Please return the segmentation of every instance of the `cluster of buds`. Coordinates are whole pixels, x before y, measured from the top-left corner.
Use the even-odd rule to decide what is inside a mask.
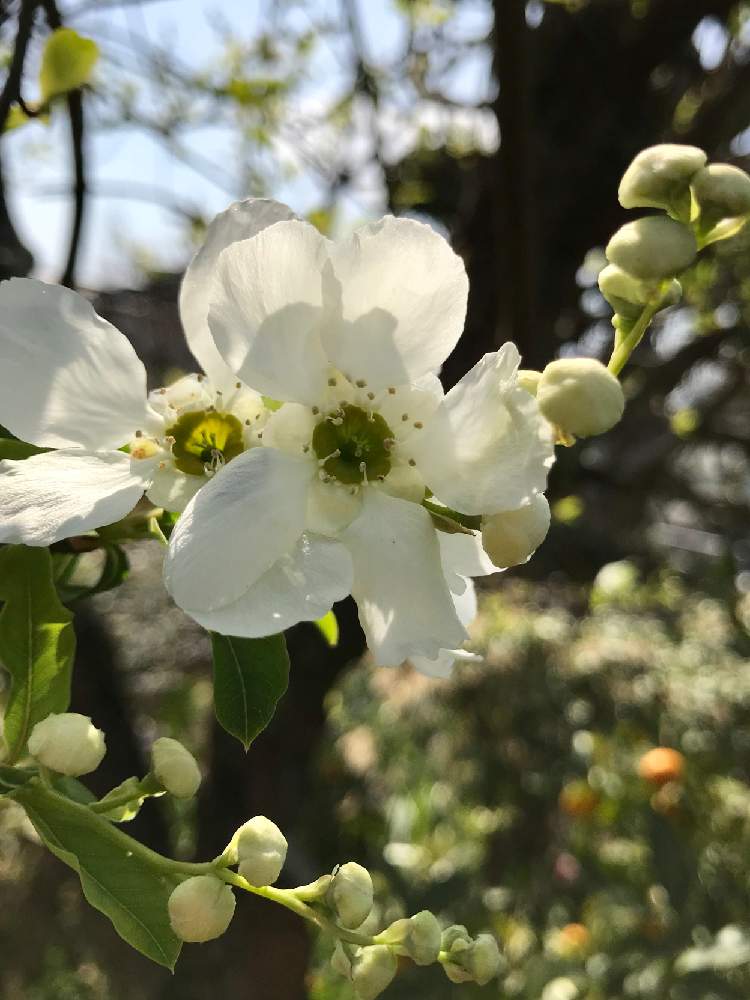
[[[750,218],[750,178],[743,170],[728,164],[708,164],[705,152],[695,146],[661,144],[646,149],[638,154],[623,175],[618,192],[619,202],[626,208],[654,208],[661,213],[641,217],[622,226],[609,241],[605,252],[609,263],[599,275],[599,288],[616,313],[612,321],[617,331],[627,332],[637,323],[646,307],[653,313],[680,300],[681,288],[675,277],[691,265],[699,250],[711,243],[735,235]]]

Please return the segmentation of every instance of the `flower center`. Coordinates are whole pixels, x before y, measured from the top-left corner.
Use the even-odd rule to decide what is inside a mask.
[[[312,444],[326,474],[345,484],[354,484],[385,477],[391,469],[391,464],[389,452],[394,442],[393,433],[383,417],[376,413],[370,413],[355,405],[343,403],[338,411],[329,415],[315,427],[312,438]]]
[[[243,429],[241,422],[232,414],[209,411],[194,411],[183,414],[166,432],[173,439],[172,452],[176,468],[185,473],[195,475],[204,475],[206,471],[215,471],[244,451]]]

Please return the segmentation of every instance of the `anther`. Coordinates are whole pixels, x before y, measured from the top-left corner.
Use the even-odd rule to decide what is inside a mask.
[[[416,466],[416,461],[412,458],[411,457],[408,461],[409,466],[414,467]]]
[[[252,425],[251,424],[251,421],[248,417],[245,421],[245,425],[248,426]],[[257,420],[257,417],[256,418]]]
[[[417,429],[422,429],[424,425],[423,426],[423,422],[419,421],[415,421],[413,426]]]
[[[195,379],[199,382],[203,382],[205,380],[205,376],[202,374],[197,374]]]
[[[135,435],[136,438],[140,438],[143,436],[143,432],[140,430],[136,430]]]
[[[238,389],[242,388],[241,387],[241,382],[237,381],[235,384],[235,388]]]
[[[367,396],[368,400],[374,400],[376,394],[371,391],[368,391]]]
[[[388,393],[391,395],[395,395],[396,393],[396,388],[394,387],[388,387]]]
[[[382,475],[378,475],[377,478],[379,482],[384,482],[385,480],[385,476],[381,474]]]
[[[383,441],[383,446],[388,452],[392,449],[396,443],[396,440],[393,438],[385,438]]]
[[[366,462],[362,461],[364,462],[360,462],[358,467],[360,472],[365,473],[367,469],[367,467]]]
[[[359,388],[365,388],[367,384],[365,380],[361,379],[358,379],[355,383],[355,385]]]
[[[263,435],[263,432],[261,431],[260,430],[257,434],[257,436],[259,440],[262,439]]]
[[[328,379],[328,386],[333,387],[337,386],[337,382],[336,378],[332,377]]]
[[[313,406],[311,411],[313,415],[317,415],[321,412],[320,411],[319,407],[315,406]]]
[[[405,422],[408,421],[409,417],[408,413],[403,413],[401,417],[401,420]]]
[[[303,453],[307,454],[310,450],[310,446],[308,445],[303,445]]]

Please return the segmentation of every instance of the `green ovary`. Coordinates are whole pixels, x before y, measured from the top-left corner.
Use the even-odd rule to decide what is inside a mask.
[[[345,484],[356,484],[386,476],[391,468],[389,450],[393,441],[393,433],[383,417],[376,413],[370,413],[359,407],[349,404],[343,404],[338,412],[330,415],[318,424],[313,432],[312,445],[319,459],[324,460],[323,469],[328,475]]]
[[[166,433],[174,439],[172,450],[175,466],[185,474],[204,475],[207,466],[215,466],[229,462],[244,450],[243,430],[241,422],[231,414],[208,411],[197,411],[183,414]]]

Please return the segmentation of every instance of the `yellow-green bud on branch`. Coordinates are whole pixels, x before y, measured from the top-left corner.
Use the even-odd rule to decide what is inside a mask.
[[[506,568],[523,564],[528,560],[547,535],[550,523],[550,513],[549,506],[543,494],[534,494],[529,504],[521,508],[492,515],[482,521],[482,544],[487,554],[497,568]]]
[[[29,753],[42,765],[58,773],[74,777],[93,772],[99,766],[106,752],[104,733],[93,725],[90,718],[77,713],[63,713],[50,715],[33,727],[28,743]]]
[[[366,919],[372,910],[374,895],[371,877],[367,869],[355,862],[351,861],[340,866],[335,873],[327,895],[328,902],[334,911],[341,926],[348,929],[358,928]]]
[[[373,945],[362,948],[355,956],[352,962],[351,977],[357,997],[361,1000],[375,1000],[390,984],[395,976],[397,969],[397,960],[391,949],[384,945]]]
[[[692,177],[705,165],[707,157],[704,151],[695,146],[672,144],[659,144],[643,150],[633,160],[623,176],[618,189],[618,198],[623,208],[654,207],[663,209],[687,222],[690,218],[691,199],[689,186]]]
[[[679,302],[683,290],[676,279],[647,282],[640,280],[616,265],[610,263],[599,273],[598,282],[601,293],[618,315],[632,321],[637,319],[646,305],[657,305],[660,309]]]
[[[397,948],[411,958],[417,965],[424,966],[432,964],[437,960],[441,947],[442,932],[438,920],[431,911],[423,910],[411,917],[397,920],[377,936],[376,941]]]
[[[544,370],[537,394],[540,410],[547,420],[561,429],[564,433],[578,437],[586,437],[606,432],[620,420],[624,411],[625,402],[621,384],[598,360],[586,358],[553,360]]]
[[[276,882],[285,863],[288,845],[285,837],[277,825],[264,816],[256,816],[244,824],[237,831],[225,855],[228,854],[239,863],[239,874],[253,886],[260,887],[270,885]]]
[[[459,983],[472,981],[484,986],[499,973],[501,962],[501,955],[495,938],[488,934],[480,934],[473,941],[469,936],[464,926],[454,925],[444,932],[442,946],[442,950],[448,954],[443,961],[444,971],[451,982]]]
[[[170,923],[176,936],[186,942],[200,943],[214,939],[222,935],[229,926],[235,910],[235,899],[231,888],[217,877],[210,875],[202,875],[189,878],[180,884],[171,894],[168,901],[168,907]]]
[[[711,164],[698,172],[693,179],[692,186],[693,194],[699,210],[696,228],[702,245],[733,236],[742,228],[750,214],[750,176],[742,170],[729,164]]]
[[[538,384],[542,373],[535,370],[525,369],[519,369],[517,373],[517,384],[531,394],[532,396],[536,396]]]
[[[696,240],[691,230],[683,224],[665,216],[657,215],[640,218],[624,225],[613,235],[604,251],[608,260],[636,278],[648,281],[670,278],[687,268],[693,261],[697,252]]]
[[[201,772],[193,755],[178,741],[167,737],[161,737],[155,741],[152,747],[152,772],[165,790],[176,798],[187,799],[194,797],[201,783]]]

